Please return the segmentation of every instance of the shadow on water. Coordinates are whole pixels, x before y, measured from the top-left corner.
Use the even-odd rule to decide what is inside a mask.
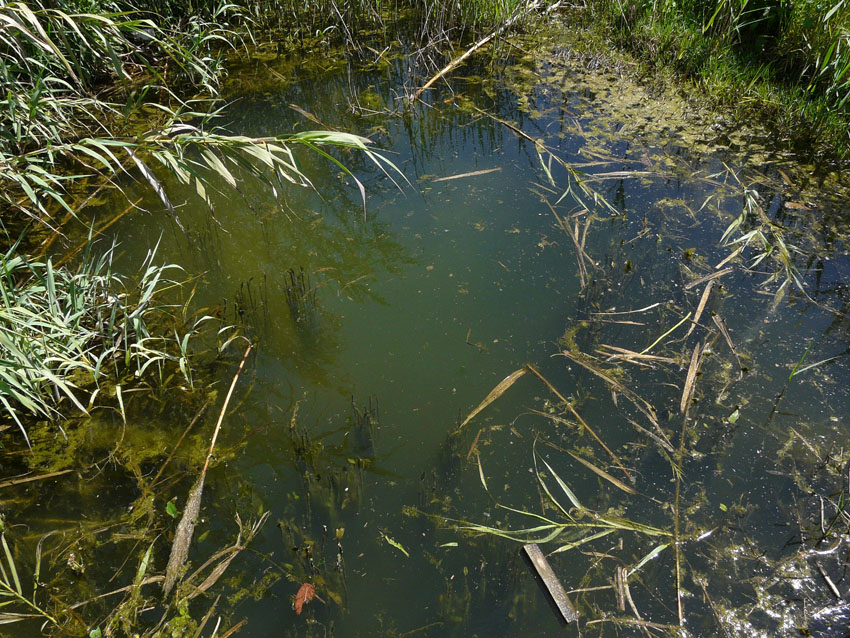
[[[412,184],[401,191],[361,156],[340,156],[369,192],[366,211],[352,182],[310,153],[297,156],[316,192],[283,185],[276,198],[262,184],[242,179],[237,196],[212,193],[214,215],[171,183],[185,235],[148,193],[126,180],[131,199],[137,188],[144,209],[112,226],[124,264],[135,264],[160,237],[159,255],[196,278],[192,308],[237,326],[257,344],[227,421],[208,485],[191,561],[195,565],[234,540],[236,512],[246,521],[272,513],[220,584],[250,636],[448,636],[579,635],[575,625],[565,629],[520,553],[519,539],[541,541],[557,574],[580,609],[582,634],[664,635],[683,619],[689,635],[833,635],[843,616],[847,546],[847,320],[846,197],[834,176],[813,171],[776,151],[760,128],[733,131],[677,94],[655,94],[629,81],[617,66],[557,44],[521,43],[505,58],[469,66],[410,111],[399,108],[407,80],[405,58],[387,54],[360,70],[326,57],[263,56],[233,64],[227,128],[249,136],[325,126],[362,133],[387,150]],[[20,549],[43,541],[46,587],[75,587],[81,601],[127,584],[145,548],[156,540],[152,571],[162,571],[175,522],[167,504],[180,505],[197,472],[234,360],[203,359],[195,391],[175,389],[126,395],[127,427],[116,409],[63,434],[46,425],[34,439],[35,452],[4,457],[4,470],[73,471],[58,478],[3,488],[8,525],[29,525],[13,538]],[[162,473],[174,442],[204,403],[210,406]],[[518,376],[462,428],[466,416],[513,370]],[[292,601],[305,582],[317,594],[296,614]],[[549,151],[582,173],[567,173]]]

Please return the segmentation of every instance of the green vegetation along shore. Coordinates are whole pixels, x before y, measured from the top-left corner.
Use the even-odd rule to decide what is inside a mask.
[[[761,115],[773,122],[778,141],[802,153],[822,153],[845,156],[850,152],[850,5],[844,0],[825,3],[811,0],[689,0],[685,2],[632,0],[617,3],[610,0],[592,0],[579,13],[583,24],[632,54],[655,71],[670,71],[703,87],[707,96],[722,106],[731,105],[743,116]]]
[[[179,2],[97,3],[68,0],[58,2],[0,3],[0,71],[4,88],[0,104],[0,205],[5,242],[0,290],[4,330],[0,338],[0,409],[26,438],[26,418],[54,418],[92,406],[98,395],[120,399],[121,378],[155,370],[164,378],[162,365],[173,364],[191,385],[191,365],[186,355],[194,321],[182,326],[170,320],[160,289],[178,287],[161,276],[164,270],[152,260],[144,265],[140,280],[128,290],[108,259],[90,260],[84,245],[73,252],[86,255],[77,267],[67,254],[54,261],[40,257],[72,227],[85,236],[85,208],[104,190],[118,189],[117,180],[127,174],[148,184],[181,230],[180,218],[158,171],[165,170],[207,204],[211,178],[237,189],[237,174],[254,176],[280,192],[286,185],[310,186],[310,179],[299,170],[292,149],[298,146],[326,156],[339,170],[347,169],[325,149],[344,148],[362,152],[376,162],[384,161],[366,148],[366,139],[342,132],[325,131],[275,135],[258,139],[225,134],[216,129],[219,84],[227,51],[251,39],[255,21],[246,8],[232,4]],[[147,332],[149,321],[155,321],[164,336]],[[110,221],[89,231],[92,237],[110,225]],[[103,380],[119,389],[102,393]]]

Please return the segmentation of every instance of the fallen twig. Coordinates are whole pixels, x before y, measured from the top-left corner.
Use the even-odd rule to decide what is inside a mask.
[[[190,491],[183,514],[176,530],[163,584],[163,591],[165,595],[169,593],[176,582],[179,573],[187,558],[197,517],[199,513],[205,477],[222,423],[227,408],[237,381],[252,348],[250,343],[245,352],[232,381],[217,422],[203,468],[197,481]]]

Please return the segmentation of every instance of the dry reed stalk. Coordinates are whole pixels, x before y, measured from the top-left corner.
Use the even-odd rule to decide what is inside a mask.
[[[454,69],[478,50],[532,11],[540,7],[543,2],[540,0],[536,0],[530,3],[521,11],[508,20],[502,25],[475,43],[460,56],[456,58],[444,67],[412,95],[409,101],[411,104],[420,97],[422,93],[432,86],[435,82]],[[561,4],[557,2],[547,9],[547,13]]]
[[[125,593],[139,587],[154,583],[160,582],[165,578],[162,576],[149,576],[144,578],[141,582],[135,583],[98,595],[86,600],[73,604],[68,607],[71,609],[77,609],[92,602],[111,596],[122,593]]]
[[[707,284],[703,292],[695,314],[691,322],[691,326],[686,334],[686,338],[691,334],[696,326],[697,326],[708,300],[709,296],[714,284],[714,280],[710,280]]]
[[[732,260],[736,257],[742,252],[743,252],[744,246],[740,246],[740,247],[728,255],[728,256],[715,266],[716,270],[721,268]]]
[[[72,472],[73,470],[67,469],[69,470],[64,470],[37,475],[11,479],[4,481],[0,483],[0,489],[20,484],[52,478]]]
[[[247,624],[247,620],[243,619],[224,632],[219,638],[228,638],[238,632]]]
[[[484,428],[480,428],[471,445],[468,453],[466,459],[468,460],[476,449],[477,444],[479,439],[481,435],[484,431]]]
[[[679,465],[680,472],[677,474],[675,495],[674,512],[674,546],[675,568],[675,582],[676,592],[677,614],[678,622],[679,626],[684,626],[684,620],[683,598],[681,586],[681,558],[679,545],[680,533],[679,527],[680,519],[680,511],[681,465]],[[688,422],[686,417],[683,422]],[[681,463],[681,456],[678,462]]]
[[[676,363],[677,359],[656,355],[641,354],[631,350],[606,344],[600,344],[600,348],[599,353],[608,356],[608,360],[622,359],[623,360],[637,360],[654,361],[668,363]]]
[[[584,229],[583,237],[577,220],[574,230],[565,220],[560,217],[555,209],[547,199],[540,197],[549,208],[561,228],[570,238],[575,248],[577,264],[579,269],[580,284],[582,289],[587,285],[588,274],[585,260],[593,262],[584,249],[584,245],[589,225],[592,218],[588,216]],[[589,212],[585,210],[584,213]]]
[[[615,571],[614,580],[617,602],[618,611],[625,611],[626,607],[625,602],[625,595],[623,579],[625,568],[618,566]]]
[[[720,316],[715,314],[712,318],[714,322],[724,337],[730,349],[735,357],[739,367],[739,380],[743,378],[744,370],[738,354],[729,334],[724,321]]]
[[[588,461],[570,451],[567,451],[568,454],[600,477],[608,481],[616,487],[629,494],[633,495],[637,494],[636,490],[620,481],[603,470],[597,467]]]
[[[608,316],[615,315],[632,314],[645,312],[655,308],[663,304],[660,301],[640,309],[623,311],[599,312],[593,312],[589,314],[597,316]]]
[[[583,367],[609,384],[612,390],[621,393],[632,402],[647,418],[656,430],[658,437],[667,442],[663,447],[673,450],[672,445],[658,422],[654,407],[650,403],[628,388],[620,382],[606,374],[603,370],[587,361],[587,355],[578,356],[568,351],[564,350],[559,354]]]
[[[232,381],[217,422],[203,468],[197,481],[190,491],[184,511],[176,530],[163,584],[163,593],[168,595],[176,582],[179,573],[186,561],[200,507],[205,477],[221,427],[223,419],[237,381],[252,348],[250,343],[244,354]]]
[[[608,447],[602,440],[577,412],[566,398],[531,364],[527,364],[526,368],[536,376],[561,401],[584,428],[612,458],[617,466],[622,470],[627,477],[632,481],[632,476],[624,466],[617,455],[612,451]]]
[[[731,267],[728,267],[723,269],[705,276],[699,278],[685,285],[683,289],[688,290],[701,284],[718,278],[730,273],[735,269]]]
[[[831,592],[837,600],[842,600],[842,596],[835,584],[826,572],[825,570],[819,562],[814,562],[819,572],[826,583]]]
[[[644,322],[638,322],[626,320],[599,319],[598,319],[592,319],[593,321],[601,323],[609,323],[621,325],[645,326],[648,325]]]
[[[662,448],[673,454],[675,450],[672,445],[666,437],[663,438],[657,434],[645,428],[633,420],[626,417],[626,420],[637,430],[641,433],[646,435],[653,439]]]
[[[721,615],[718,611],[704,583],[704,579],[701,578],[696,580],[703,591],[704,599],[708,602],[716,621],[718,627],[722,628],[725,638],[731,638]]]
[[[698,344],[694,349],[692,355],[686,378],[680,403],[680,410],[682,414],[686,414],[693,394],[696,376],[701,362],[702,348],[702,344]]]
[[[581,212],[576,214],[577,218],[579,215],[587,213],[587,217],[585,219],[584,227],[582,231],[581,238],[580,248],[583,253],[587,256],[585,249],[586,241],[590,225],[593,220],[593,216],[589,214],[589,211],[585,210]],[[578,231],[578,221],[576,227],[576,231]],[[591,259],[591,265],[593,262]]]
[[[624,576],[623,583],[625,596],[628,603],[634,614],[639,621],[643,620],[639,612],[638,611],[631,595],[630,588],[628,583],[627,576]],[[647,635],[649,635],[645,627],[643,628]],[[619,568],[624,570],[625,574],[625,568]]]
[[[502,167],[497,167],[495,168],[485,169],[442,177],[431,180],[433,183],[448,181],[470,177],[479,176],[501,171]]]
[[[206,577],[201,584],[197,585],[186,599],[191,600],[204,593],[217,582],[237,556],[245,549],[268,519],[270,512],[266,512],[247,530],[244,540],[242,536],[243,529],[241,520],[237,514],[237,522],[240,527],[238,537],[232,546],[218,551],[199,567],[187,578],[187,582],[193,582],[209,567],[215,563],[215,566]]]
[[[688,414],[690,406],[690,397],[693,393],[696,375],[701,359],[704,344],[697,344],[693,351],[680,406],[683,413],[683,418],[679,444],[676,454],[676,465],[674,509],[674,541],[673,545],[675,566],[675,579],[677,610],[678,621],[680,626],[684,626],[683,594],[681,584],[682,576],[680,542],[680,503],[684,453],[687,434]]]
[[[194,633],[192,634],[191,638],[200,638],[204,628],[213,614],[220,600],[221,596],[220,593],[213,602],[205,614]],[[213,637],[217,633],[217,629],[221,621],[220,617],[212,633]]]

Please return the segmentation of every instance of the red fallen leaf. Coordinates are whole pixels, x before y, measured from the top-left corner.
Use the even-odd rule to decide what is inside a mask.
[[[315,594],[315,589],[313,585],[309,583],[303,583],[299,589],[296,595],[293,608],[298,616],[302,611],[303,605],[311,601]]]

